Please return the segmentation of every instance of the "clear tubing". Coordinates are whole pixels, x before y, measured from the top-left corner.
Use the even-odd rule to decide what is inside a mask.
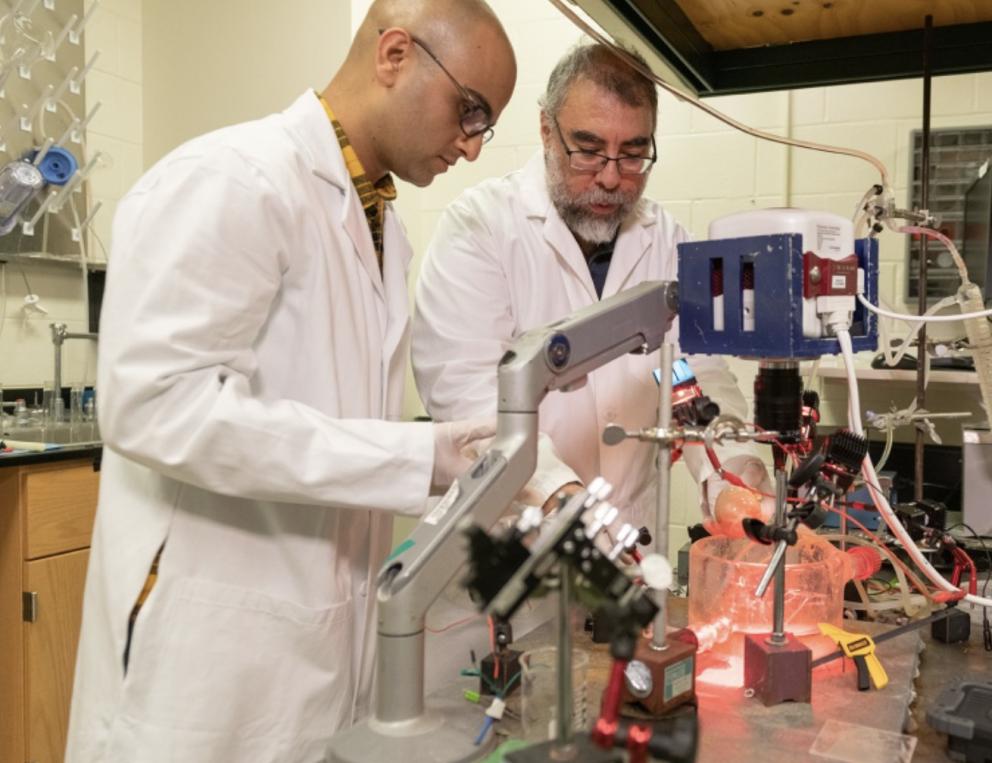
[[[918,613],[927,609],[927,599],[920,594],[911,594],[906,597],[887,601],[862,603],[852,602],[845,602],[845,608],[858,611],[875,612],[894,610],[906,611],[908,617],[914,617]]]
[[[845,542],[850,544],[872,548],[887,558],[896,573],[900,596],[899,600],[908,616],[912,616],[919,612],[923,607],[917,607],[913,601],[913,594],[910,593],[908,580],[896,557],[890,550],[862,537],[849,534],[843,534],[823,534],[824,538],[832,542]],[[879,609],[879,605],[871,603],[869,609]],[[925,597],[920,596],[925,606],[926,602]]]
[[[876,187],[871,187],[864,195],[858,203],[852,215],[852,221],[857,223],[858,219],[866,213],[865,207],[870,199],[880,194],[880,189]]]
[[[912,323],[898,350],[892,351],[890,337],[885,321],[878,321],[881,348],[886,364],[895,367],[911,347],[910,343],[915,335],[926,322],[921,315],[906,316]],[[948,296],[939,301],[925,312],[922,316],[930,316],[949,306],[957,304],[957,298],[953,296]],[[959,315],[955,315],[955,320],[963,320]]]
[[[958,270],[962,282],[968,282],[969,278],[966,266],[954,243],[947,237],[935,229],[918,226],[895,226],[892,222],[891,218],[887,218],[887,222],[890,228],[897,233],[910,234],[917,234],[940,241],[948,250],[951,255]]]
[[[886,498],[877,488],[878,478],[870,458],[867,455],[862,464],[862,473],[873,502],[894,536],[899,540],[908,554],[928,579],[941,590],[953,593],[960,593],[960,589],[951,584],[935,569],[920,551],[893,511]],[[851,337],[848,330],[842,329],[837,334],[844,358],[849,388],[849,394],[852,400],[858,400],[858,391]],[[849,423],[855,433],[863,436],[859,405],[848,408],[852,415]],[[966,594],[962,600],[968,603],[985,607],[992,607],[992,599],[978,595]]]
[[[873,165],[879,172],[883,188],[883,193],[886,198],[893,198],[889,175],[885,165],[877,158],[865,152],[857,150],[798,140],[758,130],[738,122],[707,105],[691,94],[672,86],[628,53],[582,19],[562,0],[549,0],[559,11],[593,39],[611,49],[621,60],[671,94],[705,112],[722,122],[753,137],[786,145],[829,153],[845,155],[861,159]]]
[[[987,319],[983,317],[971,317],[965,320],[965,327],[978,378],[979,386],[987,417],[992,416],[992,329]],[[965,281],[958,290],[958,296],[962,309],[971,310],[972,315],[976,312],[981,312],[984,303],[981,291],[977,285]]]
[[[697,651],[701,653],[710,650],[715,646],[728,640],[734,631],[733,626],[729,617],[725,616],[711,622],[707,623],[701,626],[690,628],[696,638],[698,646]]]
[[[877,466],[877,470],[882,470],[890,455],[894,442],[894,426],[890,423],[886,428],[886,441],[884,449]]]

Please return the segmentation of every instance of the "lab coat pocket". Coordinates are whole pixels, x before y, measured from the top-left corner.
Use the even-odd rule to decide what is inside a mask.
[[[167,749],[182,759],[295,760],[288,751],[328,735],[349,717],[353,693],[350,662],[353,617],[351,599],[323,608],[311,608],[258,591],[216,582],[188,578],[160,581],[139,623],[124,689],[124,722],[136,736],[133,749]],[[246,757],[231,754],[240,748]],[[210,758],[212,750],[222,755]]]

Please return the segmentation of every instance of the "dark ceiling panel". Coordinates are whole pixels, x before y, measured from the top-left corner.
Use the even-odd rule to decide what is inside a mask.
[[[922,31],[895,32],[721,51],[714,51],[693,26],[674,0],[606,0],[607,4],[650,45],[702,96],[765,91],[922,76]],[[934,28],[933,75],[941,75],[992,70],[992,21]]]

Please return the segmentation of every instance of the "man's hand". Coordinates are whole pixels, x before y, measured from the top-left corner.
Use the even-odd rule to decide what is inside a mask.
[[[436,494],[444,492],[458,476],[466,471],[485,447],[482,441],[494,437],[496,430],[496,422],[494,418],[476,419],[439,423],[433,424],[434,446],[434,459],[431,483],[431,493]]]

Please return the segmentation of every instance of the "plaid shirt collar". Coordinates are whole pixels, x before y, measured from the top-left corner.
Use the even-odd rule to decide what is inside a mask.
[[[385,207],[386,202],[394,200],[398,194],[391,175],[387,174],[374,184],[369,180],[359,159],[342,127],[336,118],[329,104],[323,97],[317,95],[333,128],[341,148],[345,163],[366,215],[381,270],[382,268]]]

